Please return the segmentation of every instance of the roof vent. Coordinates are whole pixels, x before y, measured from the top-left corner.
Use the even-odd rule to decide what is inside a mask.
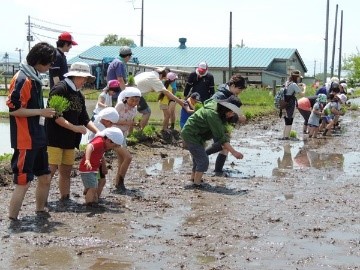
[[[179,48],[182,49],[186,49],[186,45],[185,44],[187,40],[186,38],[179,38],[180,45]]]

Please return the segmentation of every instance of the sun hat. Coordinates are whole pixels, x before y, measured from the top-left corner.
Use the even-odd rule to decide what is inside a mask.
[[[83,62],[76,62],[71,65],[71,66],[68,73],[64,74],[64,77],[70,77],[74,76],[75,77],[86,77],[88,81],[88,82],[92,82],[95,80],[95,76],[93,76],[90,72],[90,68],[88,64]]]
[[[72,35],[68,32],[64,32],[58,36],[58,40],[64,41],[71,42],[72,45],[78,45],[78,43],[74,41]]]
[[[107,128],[102,131],[98,132],[95,136],[96,137],[100,136],[109,138],[111,141],[118,145],[122,145],[124,138],[122,131],[117,127],[111,127]]]
[[[133,97],[141,97],[141,92],[138,88],[134,87],[127,87],[122,91],[121,91],[119,95],[118,100],[122,100],[126,98]]]
[[[156,72],[160,74],[164,72],[165,70],[165,68],[163,67],[157,67],[155,70]]]
[[[132,51],[130,47],[126,46],[121,46],[119,52],[120,57],[122,54],[123,56],[132,55]]]
[[[326,103],[327,101],[327,96],[326,95],[321,93],[322,94],[319,94],[316,101],[320,102],[321,103]]]
[[[120,84],[118,80],[109,80],[106,87],[102,90],[109,91],[107,90],[112,90],[116,92],[120,92],[121,88],[120,90]]]
[[[113,123],[117,123],[119,120],[119,114],[117,110],[113,107],[106,107],[99,112],[97,116],[99,119],[100,120],[102,119],[107,120]]]
[[[301,72],[298,70],[294,70],[291,72],[291,76],[297,76],[302,78]]]
[[[338,94],[337,96],[340,100],[342,104],[345,104],[347,100],[347,96],[344,94]]]
[[[178,79],[177,73],[176,75],[174,72],[168,72],[166,76],[168,80],[173,81],[177,79]]]
[[[236,97],[235,96],[231,96],[227,99],[221,100],[216,100],[217,103],[229,109],[235,113],[236,113],[239,117],[241,114],[240,108],[241,104],[240,100]]]
[[[346,94],[347,91],[347,84],[345,83],[340,83],[340,85],[343,89]]]
[[[189,96],[192,98],[196,100],[197,101],[201,101],[201,98],[199,93],[198,92],[194,92]]]

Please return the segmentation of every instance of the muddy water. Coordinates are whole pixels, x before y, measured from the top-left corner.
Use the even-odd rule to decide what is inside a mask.
[[[215,157],[211,157],[210,171],[205,175],[204,189],[194,190],[188,181],[192,163],[188,152],[170,146],[142,153],[138,148],[130,149],[134,155],[127,182],[130,191],[126,196],[113,193],[111,180],[107,183],[101,208],[89,210],[83,206],[82,187],[80,179],[75,177],[72,188],[72,201],[65,205],[59,202],[57,188],[52,187],[49,204],[51,219],[38,219],[34,217],[34,190],[32,186],[22,211],[20,224],[11,224],[4,218],[11,188],[0,188],[1,229],[0,234],[0,268],[9,269],[252,269],[358,269],[360,252],[359,247],[360,240],[359,163],[359,144],[358,135],[360,113],[349,113],[342,120],[343,132],[341,136],[314,140],[309,140],[299,132],[299,141],[284,142],[278,141],[283,123],[277,120],[251,124],[235,131],[232,142],[244,155],[244,160],[234,160],[230,155],[225,167],[230,174],[228,178],[213,177],[211,173]],[[301,130],[302,119],[298,114],[294,126],[295,131]],[[167,158],[161,158],[166,152]]]

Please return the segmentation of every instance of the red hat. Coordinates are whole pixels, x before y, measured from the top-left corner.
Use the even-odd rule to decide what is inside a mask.
[[[78,45],[78,43],[73,40],[73,38],[69,32],[63,32],[60,36],[59,34],[58,40],[67,41],[67,42],[71,42],[72,45]]]

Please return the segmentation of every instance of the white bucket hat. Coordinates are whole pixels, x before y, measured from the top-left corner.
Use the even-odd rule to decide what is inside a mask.
[[[88,64],[83,62],[76,62],[72,64],[68,73],[64,74],[64,77],[72,77],[70,76],[79,77],[86,77],[88,81],[88,82],[92,82],[95,80],[95,76],[93,76],[90,72],[90,68]]]
[[[100,137],[105,137],[105,136],[111,140],[113,142],[118,145],[122,145],[123,143],[124,137],[122,131],[121,132],[120,128],[114,127],[110,127],[105,129],[104,130],[97,133],[95,137],[102,136]]]

